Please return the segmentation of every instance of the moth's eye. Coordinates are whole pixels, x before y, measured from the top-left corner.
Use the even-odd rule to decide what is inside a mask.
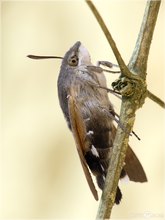
[[[77,66],[78,64],[78,57],[75,55],[74,55],[70,57],[68,61],[68,64],[71,66]]]

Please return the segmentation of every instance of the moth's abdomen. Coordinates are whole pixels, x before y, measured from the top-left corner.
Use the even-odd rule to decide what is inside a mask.
[[[103,190],[104,186],[105,179],[106,175],[106,172],[104,167],[101,162],[97,149],[92,145],[91,150],[90,150],[85,154],[85,158],[88,165],[94,176],[96,176],[97,183],[99,187],[99,188]]]
[[[98,187],[102,190],[103,190],[105,182],[105,180],[107,172],[109,161],[109,157],[108,157],[110,149],[101,149],[97,150],[92,144],[91,150],[86,153],[85,158],[88,165],[93,174],[94,175],[95,175]],[[119,187],[117,187],[117,189],[115,201],[116,204],[119,204],[122,197],[122,194]],[[100,156],[101,155],[103,156]]]

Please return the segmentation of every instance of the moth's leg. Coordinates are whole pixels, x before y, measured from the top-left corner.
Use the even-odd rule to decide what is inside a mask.
[[[96,64],[97,67],[102,69],[102,71],[107,72],[114,73],[118,73],[122,72],[119,70],[115,71],[117,70],[109,70],[101,68],[100,65],[104,66],[105,67],[109,67],[107,68],[112,69],[114,67],[120,68],[119,67],[117,64],[114,64],[108,61],[98,61]]]
[[[117,70],[108,70],[101,67],[100,66],[100,65],[110,68],[108,69],[112,69],[114,67],[120,68],[119,67],[117,64],[114,64],[108,61],[98,61],[96,64],[96,66],[92,65],[89,65],[86,67],[88,71],[94,71],[98,73],[102,73],[104,70],[104,72],[117,73],[121,73],[121,71]]]
[[[117,67],[119,68],[120,67],[116,64],[114,64],[108,61],[98,61],[96,64],[96,66],[100,66],[100,65],[108,67],[108,68]]]

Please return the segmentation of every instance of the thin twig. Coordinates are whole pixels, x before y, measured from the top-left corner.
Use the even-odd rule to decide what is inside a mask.
[[[121,72],[124,72],[125,76],[130,77],[132,77],[132,75],[129,70],[121,56],[117,47],[116,48],[116,44],[111,35],[106,25],[101,16],[92,2],[93,1],[86,0],[86,2],[90,8],[92,12],[97,20],[109,43],[118,62],[119,66],[121,70]]]
[[[159,105],[163,108],[165,108],[165,102],[163,101],[158,97],[152,93],[148,90],[147,91],[147,97],[151,99],[153,101]]]

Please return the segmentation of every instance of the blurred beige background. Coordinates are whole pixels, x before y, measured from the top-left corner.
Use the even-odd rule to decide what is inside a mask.
[[[60,108],[57,95],[57,79],[60,67],[60,60],[30,60],[25,56],[29,54],[48,55],[56,55],[63,56],[68,49],[79,39],[90,51],[94,63],[98,60],[109,60],[116,63],[115,59],[101,30],[90,10],[84,1],[1,1],[2,37],[2,131],[0,188],[1,198],[1,219],[7,218],[14,219],[33,219],[37,218],[48,219],[94,219],[96,214],[99,203],[94,200],[86,182],[79,160],[72,135],[68,129]],[[148,217],[156,219],[162,219],[164,215],[163,211],[164,197],[164,169],[163,165],[164,155],[164,112],[158,105],[147,99],[145,105],[138,111],[134,130],[141,138],[140,142],[134,137],[130,137],[130,144],[142,162],[148,177],[148,183],[142,184],[130,183],[122,185],[123,198],[120,206],[114,206],[112,217],[124,219],[142,219]],[[146,1],[111,1],[105,0],[94,2],[107,24],[126,63],[128,62],[133,49],[141,22]],[[164,61],[165,57],[164,51],[165,3],[162,2],[151,48],[148,66],[148,88],[164,100],[164,74],[165,70]],[[119,110],[120,102],[110,95],[116,110]],[[106,73],[109,86],[116,77]]]

